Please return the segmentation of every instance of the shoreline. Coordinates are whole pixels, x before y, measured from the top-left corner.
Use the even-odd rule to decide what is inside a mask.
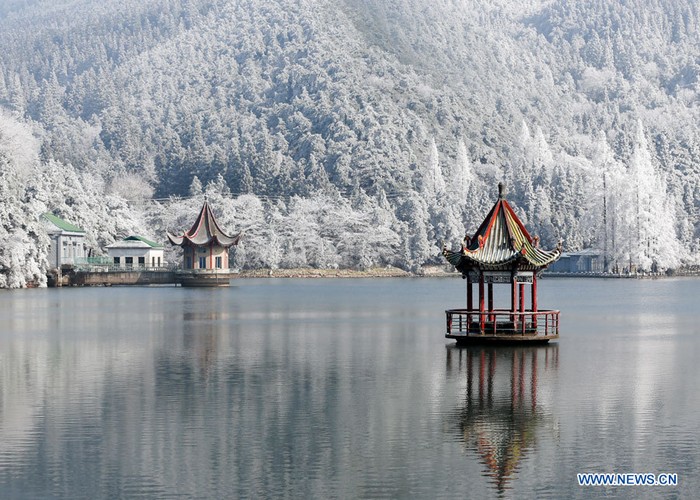
[[[233,279],[245,278],[377,278],[400,277],[413,277],[420,276],[398,268],[389,267],[391,268],[374,268],[363,271],[350,269],[323,269],[305,268],[283,269],[267,269],[243,270],[236,274]]]
[[[309,268],[244,270],[237,273],[233,279],[262,278],[401,278],[456,278],[462,276],[458,272],[445,270],[436,266],[422,269],[422,272],[416,273],[393,267],[379,268],[372,268],[367,270],[341,269],[319,269]],[[592,278],[615,279],[658,279],[686,277],[700,277],[696,272],[676,272],[672,274],[661,273],[653,274],[576,273],[546,272],[540,276],[541,279],[556,278]]]
[[[437,268],[427,268],[418,273],[406,271],[398,268],[389,267],[387,268],[374,268],[366,270],[342,269],[319,269],[309,268],[244,270],[237,273],[233,279],[244,278],[389,278],[432,278],[436,277],[440,278],[461,277],[457,271],[449,271]],[[539,278],[592,278],[615,279],[658,279],[686,277],[700,277],[698,273],[688,272],[678,272],[671,274],[662,273],[652,274],[571,273],[544,273]]]
[[[292,278],[313,279],[347,278],[345,279],[371,278],[461,278],[460,273],[446,269],[440,266],[427,266],[416,273],[393,267],[372,268],[366,270],[344,269],[318,269],[310,268],[242,270],[231,274],[231,279]],[[600,278],[605,279],[657,279],[680,278],[700,278],[700,273],[694,270],[669,273],[645,274],[566,273],[545,273],[541,275],[540,279],[574,278],[581,279]],[[142,285],[165,284],[146,281],[142,282],[126,283],[116,283],[120,285]],[[92,284],[84,283],[80,284],[65,282],[61,286],[101,286],[105,284]],[[27,283],[24,288],[44,288],[36,283]],[[49,288],[53,287],[50,283],[46,283]]]

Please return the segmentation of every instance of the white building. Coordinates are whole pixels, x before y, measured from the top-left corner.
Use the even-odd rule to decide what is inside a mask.
[[[140,236],[133,235],[111,244],[106,247],[108,255],[114,267],[131,268],[137,267],[148,268],[157,268],[165,265],[163,245],[154,242]]]
[[[75,265],[79,259],[84,259],[87,255],[85,240],[85,231],[77,226],[69,223],[50,213],[46,213],[42,215],[44,224],[51,241],[50,251],[48,257],[49,264],[51,269],[57,268],[63,265]]]

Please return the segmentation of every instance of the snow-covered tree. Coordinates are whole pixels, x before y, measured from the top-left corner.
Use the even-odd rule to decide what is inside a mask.
[[[454,164],[453,172],[448,181],[446,188],[449,195],[448,198],[451,204],[456,204],[463,208],[469,200],[469,190],[474,180],[474,174],[465,143],[461,138],[458,142],[456,160]]]
[[[630,261],[644,270],[664,269],[677,266],[681,260],[680,249],[675,228],[675,205],[669,201],[666,183],[656,169],[645,134],[643,124],[639,120],[629,168],[629,177],[632,214],[630,240],[635,243],[630,249]]]
[[[444,196],[446,186],[442,171],[440,164],[438,149],[434,137],[430,142],[425,170],[422,181],[422,191],[428,200],[432,200]]]
[[[39,143],[28,126],[22,124],[4,112],[0,112],[0,288],[16,288],[23,287],[30,283],[41,285],[46,283],[45,272],[47,268],[48,238],[41,224],[40,217],[45,210],[45,206],[33,196],[36,191],[35,181],[41,173],[39,158]]]

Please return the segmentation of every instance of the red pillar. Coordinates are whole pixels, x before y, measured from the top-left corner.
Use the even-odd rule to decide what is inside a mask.
[[[467,309],[468,313],[466,317],[467,323],[466,328],[467,333],[470,331],[473,320],[471,312],[473,311],[473,284],[470,275],[468,274],[466,279],[467,281]]]
[[[525,309],[525,287],[524,283],[519,283],[519,295],[520,293],[519,302],[519,309],[520,313],[524,313]],[[521,314],[520,317],[521,324],[521,328],[524,334],[525,325],[526,321],[525,320],[525,316]]]
[[[537,312],[537,280],[536,275],[533,271],[533,279],[531,289],[531,308],[534,314]],[[533,321],[533,328],[537,329],[537,315],[533,314],[532,323]]]
[[[484,317],[484,312],[485,308],[484,303],[484,280],[483,273],[480,273],[479,280],[479,309],[480,313],[479,318],[480,329],[480,333],[483,334],[485,325],[484,322],[485,318]]]
[[[489,282],[488,285],[488,308],[489,312],[492,312],[494,308],[493,305],[493,283]],[[489,321],[494,321],[494,315],[490,313],[489,317]]]
[[[514,313],[517,311],[517,283],[515,280],[515,276],[513,276],[511,283],[511,312]],[[511,314],[511,321],[515,327],[516,322],[516,318],[515,314]]]
[[[468,275],[467,280],[467,310],[469,311],[473,310],[473,297],[472,282],[470,277]]]
[[[537,279],[535,274],[533,272],[533,278],[531,290],[531,300],[532,310],[533,312],[537,312]]]

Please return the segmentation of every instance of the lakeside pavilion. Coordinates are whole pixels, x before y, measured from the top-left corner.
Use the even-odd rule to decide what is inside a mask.
[[[206,198],[199,214],[191,228],[180,236],[176,236],[168,232],[167,237],[170,243],[183,248],[183,256],[182,269],[196,274],[219,273],[229,273],[229,248],[239,243],[242,233],[231,236],[225,233],[219,226]]]
[[[531,236],[510,205],[504,198],[504,184],[499,182],[499,198],[480,226],[473,237],[465,236],[460,250],[453,251],[443,247],[443,255],[461,273],[467,284],[467,308],[446,310],[446,337],[464,343],[472,341],[483,342],[545,342],[559,338],[559,311],[538,309],[537,288],[538,275],[561,256],[561,244],[554,250],[539,249],[539,238]],[[493,289],[494,284],[510,285],[510,303],[508,308],[495,309]],[[478,308],[474,308],[474,284],[478,290]],[[527,288],[530,296],[529,308],[526,308]]]

